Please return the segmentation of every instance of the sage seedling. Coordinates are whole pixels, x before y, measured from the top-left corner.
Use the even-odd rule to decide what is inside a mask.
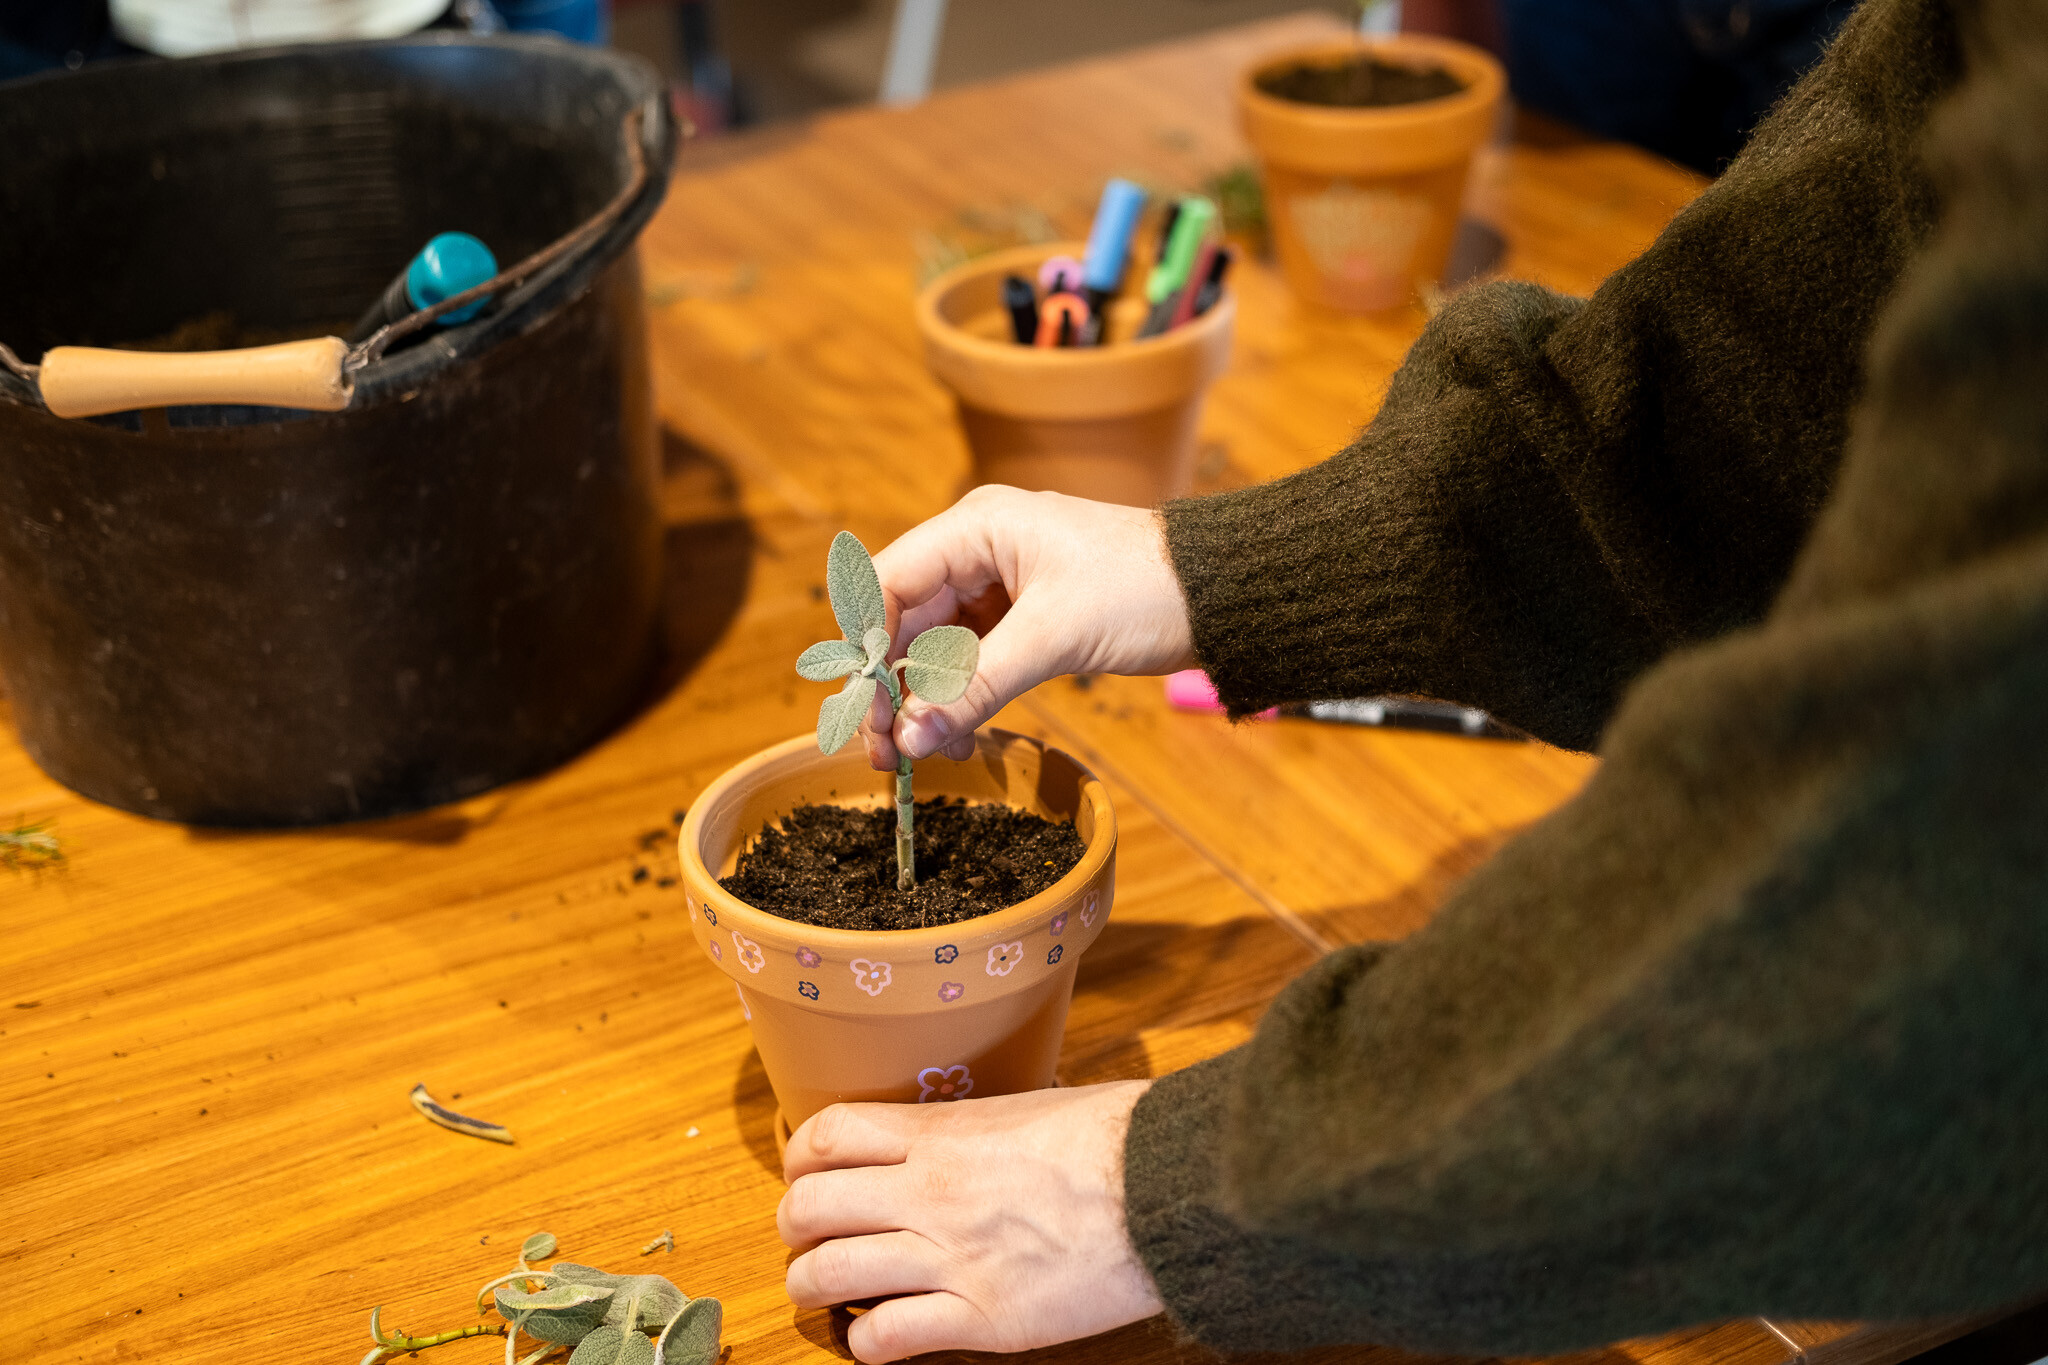
[[[921,633],[908,644],[905,657],[891,664],[886,661],[892,640],[887,626],[885,598],[871,557],[857,537],[841,530],[828,551],[827,590],[843,638],[817,643],[803,652],[794,665],[801,677],[819,682],[849,677],[844,689],[821,704],[816,739],[822,753],[835,754],[852,737],[881,687],[887,688],[893,714],[903,707],[905,687],[927,702],[945,705],[963,696],[977,664],[979,641],[972,631],[960,626],[936,626]],[[915,885],[913,767],[910,757],[899,752],[896,775],[898,891],[908,891]]]

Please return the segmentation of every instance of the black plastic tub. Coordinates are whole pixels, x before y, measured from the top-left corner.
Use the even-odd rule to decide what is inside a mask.
[[[655,661],[661,546],[642,292],[632,242],[663,196],[673,149],[673,130],[653,74],[633,60],[551,39],[438,36],[89,68],[0,86],[0,339],[28,363],[58,344],[132,346],[208,317],[246,338],[340,334],[430,236],[447,229],[476,233],[507,263],[559,239],[641,184],[608,226],[470,321],[368,365],[342,412],[209,405],[60,419],[45,408],[32,378],[0,368],[0,666],[24,745],[48,774],[85,795],[138,813],[204,824],[274,827],[383,816],[465,796],[565,761],[619,723],[644,697]]]

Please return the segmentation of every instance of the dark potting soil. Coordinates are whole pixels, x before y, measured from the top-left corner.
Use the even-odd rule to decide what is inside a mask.
[[[858,930],[909,929],[957,923],[1005,909],[1049,887],[1079,862],[1085,846],[1074,826],[1000,804],[972,804],[942,797],[916,803],[914,834],[916,885],[907,895],[896,891],[895,808],[855,809],[830,805],[797,806],[778,826],[765,825],[758,840],[740,856],[734,873],[719,884],[742,901],[783,918],[823,927]]]
[[[1255,82],[1261,91],[1285,100],[1318,105],[1348,107],[1385,107],[1425,101],[1458,93],[1466,87],[1463,81],[1441,67],[1408,67],[1363,55],[1338,62],[1302,63],[1260,75]]]

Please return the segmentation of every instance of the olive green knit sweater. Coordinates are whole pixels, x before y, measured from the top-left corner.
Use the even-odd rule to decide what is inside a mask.
[[[1884,1319],[1990,1308],[2048,1287],[2048,0],[1867,0],[1823,62],[1761,129],[1742,158],[1644,253],[1586,302],[1507,282],[1465,292],[1431,323],[1360,439],[1326,463],[1270,486],[1168,506],[1165,523],[1202,661],[1239,714],[1285,699],[1387,692],[1453,697],[1605,760],[1584,792],[1477,871],[1412,939],[1336,952],[1285,991],[1247,1047],[1157,1083],[1136,1110],[1125,1154],[1129,1233],[1176,1320],[1213,1346],[1274,1349],[1345,1340],[1496,1353],[1550,1352],[1737,1314]]]

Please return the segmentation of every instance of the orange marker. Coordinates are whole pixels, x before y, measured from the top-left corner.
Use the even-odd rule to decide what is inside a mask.
[[[1090,317],[1089,306],[1083,298],[1071,292],[1058,292],[1048,296],[1040,305],[1038,330],[1034,344],[1040,348],[1073,345],[1084,329]]]

